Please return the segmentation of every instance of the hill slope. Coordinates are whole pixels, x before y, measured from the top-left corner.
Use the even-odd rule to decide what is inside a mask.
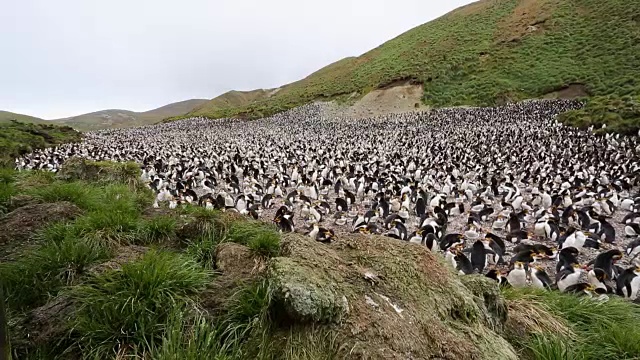
[[[508,101],[559,94],[568,87],[579,90],[575,95],[611,95],[622,96],[640,94],[640,3],[621,0],[483,0],[458,9],[442,17],[413,29],[358,57],[346,58],[328,66],[299,81],[284,86],[275,94],[242,105],[219,103],[215,99],[193,113],[212,117],[237,116],[257,117],[271,114],[319,99],[327,99],[355,94],[362,95],[372,90],[406,80],[424,84],[424,103],[437,106],[474,105],[491,105]]]
[[[64,126],[57,126],[45,123],[25,123],[7,120],[6,122],[0,121],[0,168],[7,166],[13,167],[15,158],[35,150],[70,142],[76,142],[81,140],[81,134],[70,127]],[[38,119],[43,122],[46,121]]]
[[[37,124],[42,123],[46,123],[46,120],[31,116],[27,115],[14,113],[0,110],[0,123],[6,123],[10,122],[14,120],[24,123],[35,123]]]
[[[136,112],[116,109],[99,111],[72,117],[62,119],[52,120],[57,123],[67,125],[83,131],[94,130],[108,128],[136,126],[156,123],[166,118],[183,115],[206,103],[209,100],[201,99],[193,99],[170,104],[159,108],[144,112]]]

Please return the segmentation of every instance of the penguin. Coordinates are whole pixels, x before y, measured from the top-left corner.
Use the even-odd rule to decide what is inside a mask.
[[[419,197],[416,201],[415,210],[417,217],[421,218],[422,216],[426,215],[426,205],[425,200],[421,197]]]
[[[583,272],[582,267],[577,262],[571,266],[563,267],[556,275],[556,281],[558,289],[562,292],[565,292],[568,287],[572,286],[577,284]]]
[[[473,273],[474,271],[473,267],[470,260],[466,257],[462,251],[458,250],[454,258],[455,259],[456,267],[455,267],[458,271],[460,275],[468,275]]]
[[[499,286],[502,287],[509,285],[509,283],[507,277],[502,273],[495,269],[490,269],[485,276],[497,282],[498,282]]]
[[[579,251],[572,247],[567,247],[560,250],[558,254],[558,260],[556,266],[556,273],[557,273],[566,268],[571,268],[574,264],[578,264],[577,256],[579,255]]]
[[[517,288],[521,288],[527,286],[527,271],[526,271],[523,263],[519,261],[514,262],[512,270],[507,274],[507,280],[511,286]]]
[[[482,274],[484,270],[487,266],[487,255],[495,255],[495,252],[486,248],[484,243],[480,240],[478,240],[472,245],[471,252],[471,256],[470,254],[471,260],[472,268],[475,272],[477,270],[478,273]]]
[[[535,260],[536,252],[532,250],[525,250],[513,255],[510,260],[510,266],[514,266],[515,262],[521,263],[527,268],[529,263],[531,263],[535,262]]]
[[[629,257],[633,260],[640,255],[640,238],[637,238],[628,244],[626,249],[625,251],[628,257]]]
[[[531,283],[532,287],[542,289],[551,289],[553,283],[548,275],[544,269],[540,266],[534,266],[531,272]]]
[[[571,293],[580,296],[584,296],[593,297],[595,293],[596,288],[595,290],[594,286],[588,283],[575,283],[564,288],[563,292]]]
[[[617,295],[634,300],[638,299],[638,297],[640,290],[640,266],[636,267],[632,267],[628,268],[621,272],[619,276],[616,280],[616,286],[617,284],[616,293]]]
[[[605,282],[607,277],[603,269],[597,268],[594,269],[590,270],[587,274],[588,283],[592,285],[596,289],[602,289],[604,293],[609,293],[613,291]]]
[[[589,266],[593,265],[594,269],[601,269],[605,274],[605,279],[609,280],[615,280],[617,274],[617,270],[614,265],[616,261],[620,260],[623,256],[622,252],[617,249],[614,249],[598,254],[595,259],[588,263]]]
[[[271,209],[273,206],[273,196],[270,194],[265,194],[261,200],[261,205],[263,209]]]
[[[634,223],[628,223],[630,224],[626,224],[624,230],[626,238],[627,237],[636,237],[640,236],[640,224]]]
[[[446,251],[451,248],[455,248],[458,245],[464,245],[464,235],[457,233],[451,233],[446,235],[441,239],[439,244],[440,248],[442,251]]]
[[[424,236],[422,244],[426,247],[432,252],[436,252],[437,249],[439,245],[436,237],[434,233],[429,233]]]
[[[274,220],[280,232],[284,232],[288,233],[293,232],[295,231],[294,227],[290,220],[284,217],[276,217]]]

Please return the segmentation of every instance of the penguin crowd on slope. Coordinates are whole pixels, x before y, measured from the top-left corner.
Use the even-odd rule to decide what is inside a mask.
[[[112,129],[88,133],[83,142],[40,151],[15,160],[17,169],[57,169],[69,157],[78,156],[92,160],[135,161],[142,166],[141,180],[157,193],[154,206],[174,208],[188,204],[238,213],[272,222],[283,232],[302,232],[319,242],[330,242],[346,232],[386,235],[393,241],[405,241],[441,254],[461,274],[481,273],[507,286],[544,288],[601,297],[611,293],[640,302],[640,170],[638,137],[601,135],[564,126],[556,121],[557,114],[583,106],[575,100],[532,101],[491,108],[458,108],[385,115],[357,121],[329,112],[327,104],[310,104],[271,117],[253,121],[194,118],[164,124],[126,129]]]

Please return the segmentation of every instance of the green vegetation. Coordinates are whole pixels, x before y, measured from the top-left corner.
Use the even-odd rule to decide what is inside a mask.
[[[251,245],[257,256],[267,257],[278,253],[280,236],[273,228],[254,222],[245,223],[240,217],[195,207],[187,207],[169,214],[146,215],[151,209],[152,194],[137,183],[138,173],[126,164],[99,163],[76,160],[58,174],[38,172],[16,172],[6,169],[0,171],[1,204],[9,206],[15,196],[27,197],[38,203],[71,203],[83,212],[72,221],[52,222],[31,235],[29,242],[22,249],[3,248],[7,244],[0,244],[0,251],[18,251],[0,264],[0,286],[3,290],[10,320],[9,324],[14,358],[65,358],[80,355],[84,358],[108,359],[120,356],[161,359],[241,358],[249,335],[264,327],[257,319],[265,317],[270,296],[268,283],[256,280],[236,289],[237,294],[230,296],[227,311],[215,318],[202,312],[200,300],[212,281],[217,245],[225,241]],[[45,313],[58,330],[49,330],[58,337],[34,340],[26,337],[27,333],[39,334],[40,329],[30,320]],[[60,302],[73,316],[57,318],[58,310],[48,315],[48,308],[56,309]]]
[[[571,111],[560,115],[559,120],[565,124],[580,128],[587,128],[591,127],[600,132],[612,132],[627,135],[637,135],[640,128],[640,96],[633,97],[629,96],[622,97],[611,96],[607,97],[596,97],[589,99],[584,109]],[[606,125],[604,129],[601,126]]]
[[[84,356],[90,358],[113,358],[122,348],[143,349],[161,340],[165,332],[165,327],[172,313],[186,311],[193,306],[191,297],[196,295],[205,288],[211,275],[195,262],[187,257],[164,251],[158,252],[150,251],[138,261],[123,265],[120,271],[109,272],[93,277],[84,284],[73,289],[72,294],[79,305],[73,329],[78,335],[78,344]]]
[[[321,99],[328,99],[356,93],[362,95],[372,90],[401,82],[411,81],[424,84],[424,103],[434,106],[470,105],[494,105],[505,101],[552,96],[638,96],[640,90],[640,26],[640,3],[618,0],[482,0],[456,10],[440,18],[415,28],[358,57],[346,58],[328,66],[299,81],[284,86],[276,93],[269,96],[261,95],[243,102],[226,102],[229,95],[225,94],[201,107],[192,114],[216,118],[235,116],[254,118],[272,114]]]
[[[7,122],[0,122],[0,167],[11,167],[15,165],[13,161],[17,157],[35,150],[70,142],[76,142],[81,140],[81,134],[69,127],[63,127],[45,124],[30,124],[13,121]]]
[[[631,359],[640,354],[640,335],[635,328],[640,318],[640,307],[616,298],[602,303],[565,294],[508,289],[501,292],[486,278],[475,276],[457,277],[445,270],[433,255],[380,238],[344,238],[344,246],[327,246],[299,236],[282,237],[272,226],[236,215],[189,206],[170,212],[151,208],[152,195],[134,180],[122,177],[128,166],[78,161],[56,176],[48,173],[0,171],[0,185],[7,186],[8,205],[15,196],[27,197],[39,204],[71,203],[80,213],[70,220],[49,222],[32,234],[21,248],[6,248],[0,243],[0,257],[9,254],[0,264],[0,288],[5,294],[13,359],[122,358],[171,360],[175,359],[262,360],[336,359],[359,355],[377,358],[377,342],[398,350],[410,344],[412,351],[493,354],[503,358],[546,359]],[[398,322],[392,307],[385,308],[385,301],[392,301],[417,318],[413,323]],[[354,324],[376,321],[361,332],[356,343],[351,338]],[[363,269],[378,274],[381,280],[374,287],[362,277]],[[365,293],[382,307],[375,310],[361,301]],[[392,311],[379,319],[381,311]],[[83,176],[78,169],[90,171]]]
[[[519,301],[527,306],[521,311],[535,313],[540,317],[534,327],[538,327],[527,337],[510,339],[521,348],[526,358],[538,360],[565,359],[637,359],[640,354],[640,333],[637,328],[640,317],[640,307],[636,305],[615,297],[603,302],[555,292],[548,292],[509,289],[504,291],[507,301]],[[560,323],[555,327],[544,327],[545,322],[549,323],[554,321]],[[520,328],[510,332],[515,334],[524,330]]]

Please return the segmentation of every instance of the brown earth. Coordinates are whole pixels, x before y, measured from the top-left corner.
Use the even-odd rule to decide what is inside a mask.
[[[0,219],[0,259],[4,259],[13,252],[13,249],[23,248],[33,236],[36,232],[45,227],[45,225],[55,222],[72,220],[81,214],[82,210],[70,202],[58,202],[54,203],[48,203],[27,205],[19,208],[7,214]]]
[[[549,99],[574,99],[589,96],[587,87],[583,84],[569,84],[558,89],[552,92],[545,94],[542,98]]]
[[[422,85],[406,82],[402,84],[392,84],[395,86],[389,86],[382,89],[373,90],[358,100],[352,105],[340,109],[340,115],[356,119],[360,119],[380,115],[392,113],[402,113],[416,111],[423,111],[428,108],[422,103],[422,97],[424,93]]]
[[[496,37],[499,42],[513,42],[518,41],[525,36],[529,34],[542,32],[545,29],[547,20],[551,17],[555,8],[560,1],[558,0],[522,0],[515,8],[510,16],[506,17],[498,26],[496,33]]]

